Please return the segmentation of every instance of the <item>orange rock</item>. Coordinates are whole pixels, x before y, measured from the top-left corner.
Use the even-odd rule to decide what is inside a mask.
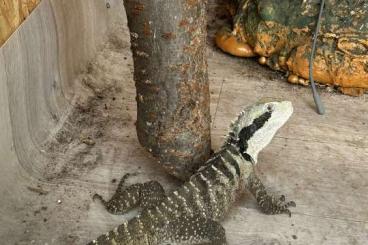
[[[237,10],[233,20],[233,27],[220,37],[225,39],[219,39],[217,43],[224,51],[238,56],[249,57],[245,55],[238,55],[239,52],[230,51],[236,46],[226,39],[231,32],[231,41],[247,45],[247,52],[260,57],[258,63],[266,65],[275,70],[287,71],[291,74],[288,79],[290,83],[309,85],[309,59],[314,30],[320,5],[316,2],[302,2],[286,0],[283,5],[274,0],[264,1],[248,0],[250,1],[237,1]],[[330,11],[325,11],[318,37],[315,56],[313,63],[313,77],[316,82],[323,84],[340,87],[342,92],[351,95],[359,95],[368,90],[368,27],[365,22],[368,11],[368,5],[358,4],[351,6],[343,0],[329,0]],[[348,19],[340,19],[341,15]]]
[[[354,96],[362,96],[364,94],[365,90],[366,89],[360,88],[346,88],[342,87],[341,86],[340,91],[343,93],[347,95]]]
[[[279,56],[278,61],[280,66],[284,67],[286,64],[286,60],[287,60],[285,56]]]
[[[345,88],[357,88],[368,89],[368,74],[365,67],[365,63],[368,59],[368,57],[355,57],[346,53],[342,54],[342,51],[336,50],[335,52],[328,55],[326,50],[323,54],[317,53],[314,60],[313,69],[313,74],[314,80],[320,83],[337,85],[337,86]],[[309,79],[309,59],[305,54],[310,52],[310,45],[304,45],[297,48],[295,54],[290,57],[287,62],[288,70],[297,75],[305,79]],[[339,60],[343,57],[343,61]],[[341,92],[348,91],[347,89]]]
[[[285,45],[287,41],[287,32],[288,32],[287,28],[279,24],[269,21],[264,22],[266,23],[259,24],[258,29],[256,36],[256,41],[254,45],[254,52],[262,56],[269,57],[273,54],[279,52]],[[273,32],[267,31],[271,29]]]
[[[288,76],[288,82],[290,83],[297,84],[298,82],[298,76],[294,74],[292,74]]]
[[[259,64],[264,65],[267,63],[267,58],[263,56],[261,56],[258,60]]]
[[[216,35],[215,42],[216,40],[216,45],[222,50],[227,53],[231,54],[235,56],[244,57],[254,57],[255,55],[252,48],[246,43],[239,41],[236,37],[226,30],[222,28]]]

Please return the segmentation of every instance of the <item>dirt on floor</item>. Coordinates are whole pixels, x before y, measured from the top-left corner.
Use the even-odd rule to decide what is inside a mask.
[[[95,59],[89,63],[84,73],[80,74],[74,81],[76,94],[72,102],[73,108],[65,117],[61,128],[56,130],[43,145],[42,150],[48,157],[49,161],[41,174],[44,179],[34,185],[30,184],[26,189],[32,197],[27,203],[28,209],[20,208],[19,216],[23,216],[21,226],[24,227],[24,236],[18,238],[16,244],[58,244],[78,244],[79,237],[72,233],[79,227],[80,214],[89,209],[93,192],[88,187],[87,181],[82,178],[93,170],[109,161],[115,162],[120,146],[130,138],[135,136],[135,132],[132,132],[135,115],[134,92],[130,86],[124,86],[132,81],[132,63],[129,50],[130,44],[125,35],[124,27],[116,27],[105,45],[96,55]],[[71,214],[69,218],[74,224],[70,225],[62,221],[58,222],[67,213]],[[58,223],[57,230],[66,230],[60,234],[55,233],[55,227],[48,227],[53,223]],[[51,239],[41,235],[52,231]],[[110,180],[112,184],[116,182],[119,176]],[[78,185],[80,189],[74,187]]]
[[[72,110],[65,120],[62,128],[58,130],[54,137],[45,142],[45,149],[49,155],[50,162],[44,170],[43,175],[47,180],[60,179],[67,177],[76,177],[93,169],[102,162],[102,151],[100,147],[102,142],[109,142],[118,144],[121,139],[122,135],[115,132],[121,132],[123,128],[127,128],[128,124],[133,123],[132,110],[125,100],[130,96],[129,92],[124,89],[124,84],[129,77],[125,77],[122,70],[126,69],[124,63],[128,58],[125,51],[130,45],[126,40],[122,39],[123,31],[117,29],[110,37],[103,49],[98,53],[94,61],[89,63],[85,73],[79,75],[75,80],[76,88],[78,92],[77,96],[73,101],[74,106]],[[127,65],[131,68],[131,63]]]

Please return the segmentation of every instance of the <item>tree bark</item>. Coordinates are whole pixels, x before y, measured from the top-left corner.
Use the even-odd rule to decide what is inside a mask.
[[[206,0],[125,0],[124,4],[126,9],[131,37],[131,46],[134,63],[134,77],[136,85],[138,110],[136,127],[139,142],[156,157],[165,169],[178,178],[186,179],[202,164],[208,159],[210,152],[210,126],[209,89],[206,54]]]

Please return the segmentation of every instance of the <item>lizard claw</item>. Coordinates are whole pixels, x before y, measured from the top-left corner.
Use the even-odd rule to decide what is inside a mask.
[[[267,194],[261,198],[258,202],[261,208],[264,213],[272,215],[273,214],[278,214],[285,213],[289,215],[291,218],[291,212],[288,207],[296,207],[296,203],[294,201],[290,201],[286,202],[286,199],[284,195],[282,195],[278,198],[277,198],[272,195],[267,195]]]
[[[284,195],[281,195],[279,199],[279,201],[284,202],[286,199]]]
[[[285,203],[286,199],[284,195],[281,195],[279,199],[279,203],[275,204],[275,207],[273,207],[277,210],[276,213],[285,213],[289,215],[290,218],[291,216],[291,210],[290,212],[289,207],[296,207],[296,203],[294,201],[290,201]]]
[[[296,207],[296,203],[294,201],[290,201],[286,204],[288,204],[288,206],[292,207]]]
[[[104,202],[104,200],[101,195],[100,195],[96,193],[96,194],[93,195],[92,200],[95,201],[96,199],[101,201]]]

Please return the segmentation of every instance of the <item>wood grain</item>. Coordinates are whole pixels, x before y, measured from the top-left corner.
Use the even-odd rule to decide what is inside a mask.
[[[0,3],[0,47],[15,30],[29,15],[38,4],[39,4],[40,0],[1,0]]]

